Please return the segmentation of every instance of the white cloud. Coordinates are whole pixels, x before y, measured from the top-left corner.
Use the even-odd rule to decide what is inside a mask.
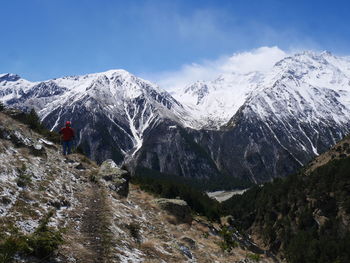
[[[248,52],[237,53],[227,59],[227,61],[220,67],[223,72],[231,72],[233,71],[241,73],[245,73],[253,71],[265,71],[271,69],[274,64],[278,61],[287,56],[287,53],[277,47],[261,47]]]
[[[231,56],[224,56],[213,61],[207,60],[200,63],[193,63],[188,65],[184,65],[178,70],[174,71],[162,72],[145,77],[155,82],[163,88],[171,90],[182,88],[199,80],[209,81],[217,78],[220,74],[234,72],[245,73],[253,71],[265,71],[270,69],[277,62],[288,55],[286,52],[276,47],[262,47],[252,50],[234,54]]]

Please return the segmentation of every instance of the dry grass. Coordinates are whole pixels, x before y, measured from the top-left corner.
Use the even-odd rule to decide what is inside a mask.
[[[210,229],[209,231],[209,227],[203,224],[196,221],[193,221],[192,224],[193,228],[200,232],[205,233],[209,233]]]
[[[164,258],[165,254],[164,254],[158,249],[157,248],[157,243],[159,246],[159,241],[155,240],[148,240],[140,244],[140,250],[146,254],[148,256],[146,257],[159,258]]]
[[[90,262],[88,261],[83,261],[90,259],[94,256],[92,252],[88,250],[86,246],[85,247],[86,240],[81,237],[82,236],[76,237],[78,236],[74,233],[69,233],[71,234],[65,234],[63,237],[65,241],[66,242],[59,247],[59,251],[62,258],[62,255],[69,256],[73,256],[82,262]]]
[[[306,170],[306,174],[309,174],[317,168],[324,165],[330,161],[334,159],[338,159],[342,158],[342,155],[347,157],[349,156],[350,148],[345,146],[346,144],[350,144],[350,138],[348,137],[347,137],[332,147],[331,147],[330,151],[328,151],[322,154],[317,157],[308,165]]]
[[[161,214],[160,220],[165,221],[163,222],[168,222],[168,223],[173,225],[177,225],[178,221],[175,216],[167,214],[163,214],[162,216]]]

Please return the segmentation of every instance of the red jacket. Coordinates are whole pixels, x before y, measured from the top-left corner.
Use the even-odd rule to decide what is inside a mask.
[[[67,126],[65,128],[61,128],[60,132],[59,132],[62,136],[64,141],[69,141],[73,139],[75,135],[75,133],[73,129],[71,127]]]

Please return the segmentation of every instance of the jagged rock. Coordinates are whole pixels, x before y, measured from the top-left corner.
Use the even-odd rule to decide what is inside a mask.
[[[31,144],[31,143],[30,139],[26,138],[21,132],[17,131],[13,131],[3,126],[0,126],[0,138],[9,140],[17,147],[30,146]]]
[[[52,200],[48,202],[48,205],[55,207],[56,209],[60,209],[62,207],[70,207],[71,204],[70,204],[69,200],[68,200],[63,197],[59,198],[61,199]]]
[[[10,135],[11,138],[10,139],[17,147],[21,147],[25,146],[30,147],[32,144],[30,139],[25,137],[22,133],[18,131],[13,131],[15,132],[11,132]]]
[[[186,201],[182,200],[175,199],[171,199],[159,198],[161,199],[156,199],[155,202],[164,210],[175,216],[179,223],[191,223],[192,221],[191,210]]]
[[[250,259],[245,258],[247,259],[243,259],[238,261],[234,261],[233,263],[253,263],[257,261]]]
[[[14,131],[9,129],[4,126],[0,126],[0,138],[4,139],[9,140],[17,147],[26,147],[30,149],[31,154],[32,154],[36,156],[46,156],[46,152],[41,140],[35,143],[29,138],[28,138],[19,131],[17,130]]]
[[[75,165],[75,169],[81,170],[85,170],[86,169],[84,165],[81,163],[79,163],[76,167]]]
[[[41,143],[45,145],[45,147],[54,149],[58,149],[57,148],[53,142],[46,140],[42,138],[40,140],[39,138],[39,143]]]
[[[4,126],[0,126],[0,137],[1,139],[5,139],[10,140],[11,138],[9,130],[7,130]]]
[[[130,176],[129,172],[121,169],[116,165],[114,161],[109,159],[109,160],[104,161],[101,165],[98,173],[99,177],[100,177],[105,180],[108,185],[110,189],[114,191],[123,197],[127,197],[127,196],[129,192],[129,186]]]
[[[188,245],[190,249],[196,249],[196,242],[192,239],[186,236],[182,237],[181,239],[179,239]]]
[[[193,257],[193,256],[189,248],[188,247],[181,244],[179,246],[179,250],[186,256],[190,259],[194,258]]]
[[[9,198],[5,196],[1,196],[0,198],[0,202],[5,205],[7,205],[11,203],[11,199],[9,199]]]
[[[36,156],[46,156],[46,151],[42,144],[41,143],[37,143],[35,144],[34,144],[29,147],[32,154]]]

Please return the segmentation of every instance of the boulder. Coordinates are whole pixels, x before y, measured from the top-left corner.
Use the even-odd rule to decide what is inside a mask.
[[[10,139],[16,147],[28,147],[32,146],[32,142],[31,139],[27,138],[19,131],[13,131],[15,132],[11,132],[11,137]]]
[[[28,138],[25,137],[21,132],[16,130],[14,131],[11,130],[4,126],[0,125],[0,138],[3,139],[9,140],[17,147],[28,147],[32,145],[32,141]]]
[[[81,163],[80,163],[74,167],[75,169],[80,170],[86,170],[86,167]]]
[[[193,256],[190,250],[187,246],[180,244],[178,244],[178,247],[179,249],[182,253],[184,255],[190,259],[194,258],[193,257]]]
[[[6,196],[0,196],[0,203],[1,203],[5,205],[9,205],[11,203],[11,199]]]
[[[197,245],[196,247],[196,241],[193,240],[193,239],[186,236],[184,236],[179,239],[186,244],[190,249],[196,249]]]
[[[29,147],[30,149],[30,151],[33,155],[38,156],[47,156],[46,151],[42,144],[38,142],[34,144]]]
[[[164,210],[175,216],[178,222],[181,223],[191,223],[192,221],[191,210],[186,201],[177,199],[171,199],[159,198],[161,199],[156,199],[155,202]]]
[[[55,149],[57,150],[58,149],[54,143],[45,139],[41,138],[39,139],[39,143],[42,143],[45,147]]]
[[[109,188],[114,191],[119,195],[123,197],[127,197],[129,192],[129,187],[130,175],[128,171],[121,169],[117,166],[113,160],[108,159],[101,164],[98,174],[100,178],[104,179]]]

